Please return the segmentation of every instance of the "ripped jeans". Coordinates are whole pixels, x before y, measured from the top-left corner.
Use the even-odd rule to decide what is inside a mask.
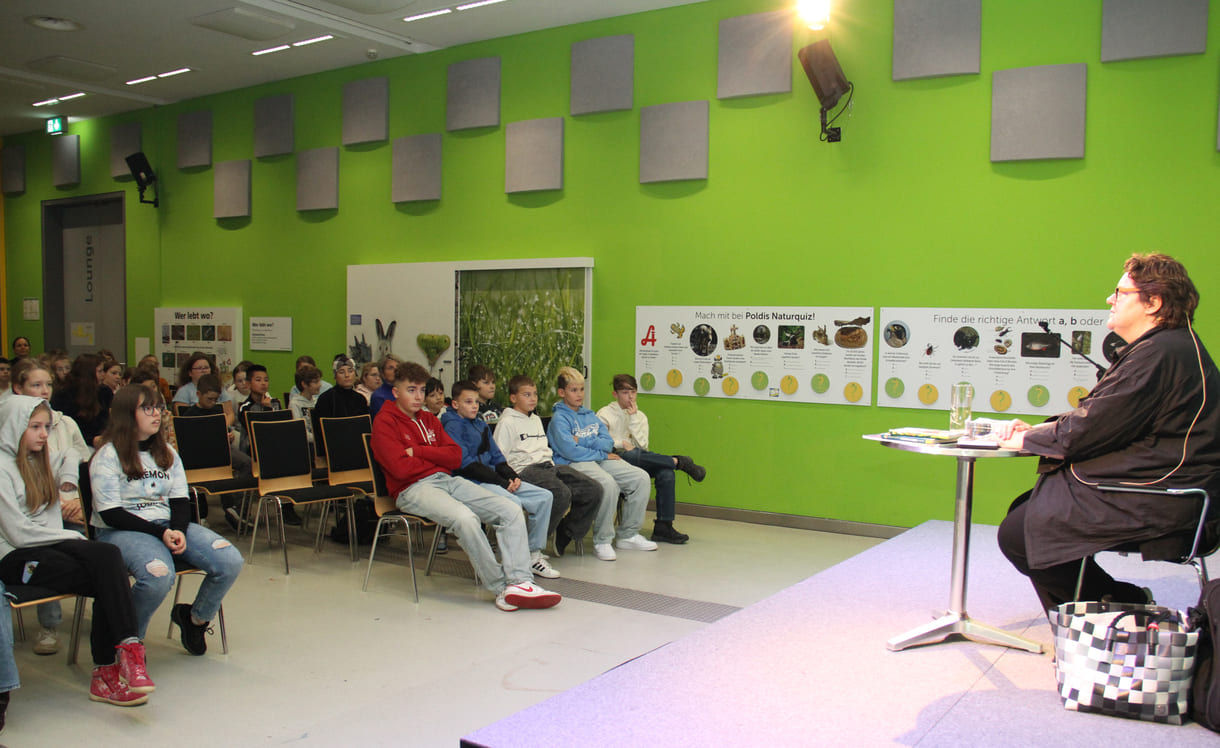
[[[174,556],[160,538],[142,532],[97,528],[97,538],[118,547],[129,572],[135,579],[132,591],[140,638],[144,638],[149,621],[175,583]],[[201,621],[210,621],[216,616],[224,596],[236,580],[244,563],[241,554],[226,538],[193,522],[186,529],[186,548],[179,558],[185,563],[206,572],[191,610],[195,618]],[[169,521],[155,521],[167,529]]]

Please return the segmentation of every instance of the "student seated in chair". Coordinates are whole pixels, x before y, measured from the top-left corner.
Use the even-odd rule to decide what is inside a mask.
[[[289,408],[294,419],[304,419],[308,441],[311,445],[315,443],[315,434],[313,428],[312,412],[323,383],[321,371],[311,364],[305,363],[296,370],[295,377],[296,385],[290,395]]]
[[[453,405],[440,420],[446,431],[462,448],[461,467],[454,471],[456,475],[466,478],[518,504],[526,513],[531,569],[535,575],[547,578],[557,578],[561,574],[552,568],[543,554],[549,531],[553,499],[551,491],[524,481],[507,462],[491,437],[490,428],[479,416],[479,403],[477,386],[471,381],[459,381],[452,387]],[[559,509],[566,512],[566,506]]]
[[[568,544],[575,539],[583,538],[590,528],[602,500],[602,488],[598,483],[569,465],[555,465],[541,419],[535,412],[538,400],[536,383],[527,375],[517,375],[510,379],[507,386],[512,407],[503,411],[494,435],[495,441],[508,463],[524,480],[551,491],[554,497],[549,532],[554,534],[554,548],[557,556],[562,556]]]
[[[225,408],[219,401],[221,387],[219,379],[214,375],[205,375],[198,380],[197,385],[198,401],[184,410],[182,415],[187,417],[222,414],[226,414]],[[252,466],[251,458],[239,449],[240,431],[235,425],[229,428],[230,451],[233,471],[236,476],[251,472]]]
[[[167,444],[160,424],[165,412],[159,393],[137,385],[127,385],[116,394],[103,445],[91,461],[90,472],[94,501],[90,521],[101,541],[117,546],[134,581],[131,591],[136,613],[138,635],[143,637],[152,616],[176,582],[174,563],[176,557],[206,573],[193,604],[177,604],[170,613],[173,621],[179,626],[183,647],[194,656],[206,653],[206,633],[226,594],[242,569],[243,558],[227,539],[193,521],[184,468],[179,455]]]
[[[599,560],[614,561],[617,557],[615,549],[645,551],[657,551],[656,543],[648,540],[638,533],[644,518],[650,491],[650,480],[647,472],[628,463],[614,453],[614,443],[605,426],[593,411],[584,406],[585,382],[583,375],[573,367],[563,367],[559,372],[557,384],[560,401],[556,403],[548,430],[548,439],[557,464],[568,464],[602,485],[603,496],[594,523],[594,554]],[[625,503],[617,532],[613,523],[620,491],[624,494]]]
[[[558,604],[562,597],[533,583],[525,520],[519,505],[466,479],[452,475],[462,464],[462,449],[443,429],[438,419],[423,408],[428,371],[416,363],[398,364],[393,385],[394,400],[387,403],[375,417],[371,442],[374,456],[385,475],[388,489],[402,512],[423,516],[453,530],[483,584],[495,597],[495,605],[504,612],[522,608],[547,608]],[[483,531],[483,521],[494,527],[502,560],[498,562]]]
[[[633,375],[621,374],[613,377],[612,384],[615,400],[597,411],[597,415],[607,427],[614,442],[614,451],[625,461],[644,470],[656,481],[656,518],[651,540],[679,544],[687,542],[689,536],[676,530],[673,525],[676,505],[675,488],[675,470],[682,470],[697,482],[704,480],[706,469],[694,463],[691,457],[682,455],[670,456],[649,451],[649,419],[637,406],[637,384]]]
[[[320,422],[321,418],[338,418],[369,414],[368,404],[362,395],[355,390],[356,378],[355,364],[349,357],[335,359],[334,366],[335,386],[319,395],[311,412],[312,428],[315,435],[315,444],[319,454],[323,454],[324,439],[319,436],[322,432]]]

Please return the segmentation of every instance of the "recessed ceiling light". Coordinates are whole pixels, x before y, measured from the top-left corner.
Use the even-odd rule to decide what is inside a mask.
[[[26,23],[41,29],[60,32],[72,32],[81,30],[83,28],[81,24],[71,19],[51,16],[32,16],[24,19]]]
[[[54,104],[59,102],[59,98],[52,98],[34,103],[31,105],[35,107],[40,107],[49,105]]]
[[[503,2],[505,0],[477,0],[479,1],[456,6],[457,11],[466,10]]]
[[[251,53],[254,56],[260,56],[276,52],[291,49],[289,44],[282,45],[255,51]]]
[[[160,78],[165,78],[192,71],[190,67],[186,67],[178,69],[159,74],[155,77]]]
[[[61,96],[58,98],[61,102],[79,98],[84,97],[86,94],[83,92],[78,92],[67,95]]]
[[[156,80],[157,76],[153,75],[127,81],[126,80],[126,85],[135,85],[144,83]]]
[[[415,15],[403,18],[403,22],[410,22],[443,15],[453,11],[449,8],[442,9]]]
[[[320,36],[292,43],[292,47],[299,47],[333,39],[334,35],[328,34],[326,35]]]

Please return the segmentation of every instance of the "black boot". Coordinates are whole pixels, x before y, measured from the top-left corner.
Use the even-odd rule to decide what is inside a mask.
[[[683,544],[689,540],[689,536],[678,531],[674,527],[672,521],[655,520],[654,525],[654,529],[651,539],[654,541],[660,541],[675,544]]]
[[[2,732],[4,728],[6,717],[6,711],[10,701],[11,691],[0,693],[0,732]]]
[[[566,548],[572,540],[562,526],[556,529],[554,543],[554,549],[557,557],[563,557]]]
[[[696,464],[691,457],[682,455],[675,455],[677,462],[677,469],[686,473],[697,482],[701,482],[706,475],[706,469]]]

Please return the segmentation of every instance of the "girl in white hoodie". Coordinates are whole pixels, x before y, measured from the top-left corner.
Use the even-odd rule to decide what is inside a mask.
[[[91,639],[94,668],[89,698],[121,706],[143,704],[156,686],[146,672],[144,647],[136,635],[136,617],[126,571],[119,550],[112,545],[83,539],[79,534],[63,528],[59,500],[47,448],[52,409],[40,398],[14,394],[0,406],[0,580],[7,585],[32,585],[54,592],[88,595],[94,598]]]

